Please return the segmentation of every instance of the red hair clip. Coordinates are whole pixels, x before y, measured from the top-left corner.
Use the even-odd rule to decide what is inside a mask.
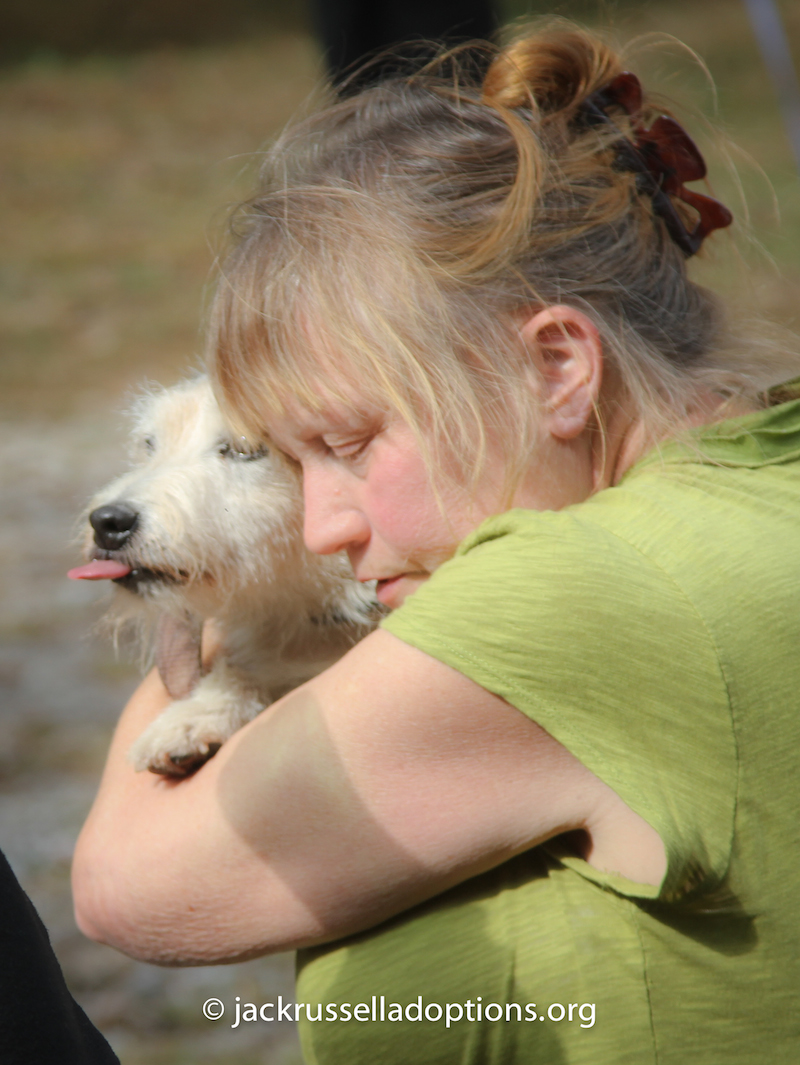
[[[663,220],[671,237],[688,257],[697,252],[706,236],[716,229],[725,228],[734,220],[731,212],[715,198],[684,188],[684,182],[704,179],[707,172],[706,164],[697,146],[678,122],[669,116],[661,115],[654,121],[649,130],[637,123],[633,124],[634,142],[623,138],[617,145],[617,167],[637,173],[638,186],[651,197],[654,210]],[[642,89],[637,75],[624,71],[584,101],[580,109],[581,115],[588,124],[614,123],[606,111],[616,105],[633,118],[642,111]],[[690,231],[670,199],[672,195],[697,211],[698,221]]]

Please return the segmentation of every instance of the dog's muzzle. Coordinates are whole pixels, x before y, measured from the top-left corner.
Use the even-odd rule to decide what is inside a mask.
[[[189,575],[181,571],[173,572],[152,569],[137,563],[137,559],[131,553],[133,535],[139,527],[141,513],[128,503],[118,502],[97,507],[89,515],[88,521],[93,529],[95,548],[91,551],[92,563],[70,572],[75,579],[112,579],[113,583],[135,594],[141,594],[148,586],[186,583]],[[117,576],[105,572],[95,575],[89,572],[96,561],[113,561],[129,567]]]

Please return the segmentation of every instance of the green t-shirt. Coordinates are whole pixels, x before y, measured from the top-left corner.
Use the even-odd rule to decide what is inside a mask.
[[[406,604],[383,623],[390,632],[463,673],[540,724],[657,829],[667,848],[668,870],[660,889],[600,873],[570,853],[566,839],[550,841],[364,934],[300,954],[297,1002],[337,1004],[336,1019],[300,1024],[307,1061],[321,1065],[740,1065],[786,1065],[800,1061],[800,404],[792,402],[707,429],[693,445],[669,443],[633,467],[620,484],[560,512],[513,511],[487,520]],[[342,1020],[341,1003],[368,1004],[360,1019]],[[453,1004],[450,1028],[436,1013],[449,1003]],[[405,1007],[422,997],[422,1021]]]

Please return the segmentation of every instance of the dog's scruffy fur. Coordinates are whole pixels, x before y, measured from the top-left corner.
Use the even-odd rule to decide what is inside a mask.
[[[371,589],[354,581],[348,560],[340,555],[321,557],[306,551],[302,539],[302,494],[298,469],[276,449],[251,451],[230,436],[205,376],[142,397],[134,411],[134,468],[99,492],[86,508],[85,558],[115,560],[131,566],[130,574],[114,581],[118,588],[110,616],[119,628],[130,622],[153,648],[162,679],[174,700],[131,748],[130,759],[135,768],[182,776],[210,757],[232,734],[276,698],[320,672],[376,626],[381,612]],[[205,618],[215,618],[223,646],[207,674],[200,673],[200,634]],[[131,529],[110,537],[98,528],[97,510],[106,507],[109,513],[134,513]]]

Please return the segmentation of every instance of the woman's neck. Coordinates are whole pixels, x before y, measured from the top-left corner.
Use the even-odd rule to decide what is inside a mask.
[[[655,432],[647,426],[641,414],[633,415],[626,404],[617,403],[603,434],[605,455],[600,455],[595,466],[597,473],[595,490],[617,484],[622,478],[646,453],[659,444],[681,437],[685,433],[752,412],[755,408],[753,404],[741,399],[729,399],[707,389],[698,393],[682,418],[676,419],[674,425],[660,432]]]

